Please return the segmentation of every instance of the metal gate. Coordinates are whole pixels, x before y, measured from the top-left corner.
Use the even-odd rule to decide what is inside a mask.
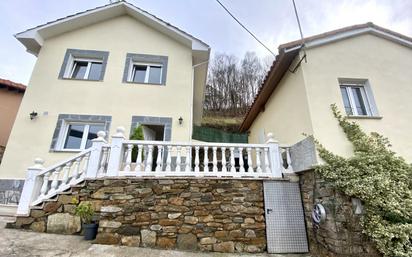
[[[300,193],[299,184],[290,182],[280,181],[266,181],[263,183],[264,187],[264,193],[265,209],[266,225],[267,245],[268,253],[303,253],[308,252],[308,245],[304,217],[304,213]]]

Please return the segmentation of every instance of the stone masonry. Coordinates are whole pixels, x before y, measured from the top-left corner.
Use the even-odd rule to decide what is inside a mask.
[[[249,180],[217,179],[152,179],[105,179],[89,181],[82,187],[72,188],[72,194],[60,195],[56,202],[47,202],[41,210],[32,210],[30,217],[19,217],[14,225],[15,227],[29,229],[40,232],[71,234],[79,233],[81,229],[80,220],[73,214],[75,206],[71,203],[73,197],[81,201],[90,201],[94,207],[99,220],[99,230],[95,243],[132,246],[151,247],[163,249],[176,249],[196,251],[235,252],[263,252],[266,248],[263,190],[262,181]]]
[[[300,174],[301,191],[303,202],[311,255],[319,257],[376,257],[381,256],[377,251],[372,242],[362,233],[362,229],[360,225],[361,214],[355,214],[356,207],[353,206],[351,198],[335,190],[330,183],[323,180],[312,170]],[[326,221],[319,226],[319,228],[314,228],[311,215],[313,208],[316,203],[320,203],[325,207],[327,216]]]

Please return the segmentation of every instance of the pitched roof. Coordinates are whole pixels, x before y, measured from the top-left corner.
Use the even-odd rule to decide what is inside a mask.
[[[5,88],[12,91],[14,90],[20,93],[24,93],[26,89],[26,86],[20,83],[18,83],[8,80],[0,78],[0,88]]]
[[[240,127],[240,131],[243,132],[247,131],[253,123],[255,119],[263,108],[273,92],[295,58],[303,47],[307,49],[319,46],[340,40],[368,33],[384,38],[408,47],[412,48],[412,38],[393,31],[376,25],[370,22],[367,23],[355,25],[304,38],[303,40],[299,40],[293,41],[283,44],[278,47],[279,52],[265,77],[252,105],[248,110]]]
[[[37,55],[40,50],[44,40],[54,36],[86,26],[102,21],[122,15],[127,14],[173,38],[191,47],[193,51],[209,51],[211,47],[199,39],[161,19],[134,5],[125,1],[119,1],[77,13],[31,28],[19,33],[15,34],[15,37],[26,47],[27,51],[35,55]]]

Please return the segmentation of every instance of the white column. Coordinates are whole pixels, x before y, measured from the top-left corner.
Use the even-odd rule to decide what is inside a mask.
[[[44,161],[38,157],[34,161],[34,166],[28,168],[26,173],[26,177],[22,191],[17,210],[16,214],[19,216],[29,216],[30,212],[30,205],[33,200],[38,197],[38,195],[41,185],[41,180],[39,176],[36,175],[44,169],[43,165]]]
[[[123,142],[125,139],[124,133],[126,128],[122,127],[117,127],[116,132],[116,134],[112,136],[110,147],[110,154],[108,162],[107,172],[107,176],[118,176],[118,171],[119,173],[121,163]]]
[[[178,172],[182,171],[181,170],[181,146],[177,146],[176,148],[177,150],[176,163],[176,167],[175,171]]]
[[[124,168],[124,172],[125,171],[129,172],[131,169],[132,158],[132,154],[133,144],[129,144],[127,145],[126,156],[126,163]]]
[[[227,167],[226,152],[226,147],[222,147],[221,149],[222,155],[222,171],[223,173],[227,173]]]
[[[185,172],[189,173],[191,170],[191,146],[186,146],[186,153],[185,168]]]
[[[213,158],[212,156],[213,160],[212,158],[213,167],[212,170],[213,172],[217,172],[218,171],[217,162],[217,147],[212,147],[212,154]]]
[[[280,157],[279,146],[278,142],[274,140],[273,135],[272,133],[268,133],[267,137],[267,141],[266,143],[269,147],[269,159],[270,167],[272,174],[273,177],[277,177],[281,178],[282,177],[282,173],[280,161]]]
[[[197,173],[200,171],[199,166],[200,162],[199,157],[199,151],[200,147],[199,146],[195,146],[195,166],[194,170],[196,174]]]

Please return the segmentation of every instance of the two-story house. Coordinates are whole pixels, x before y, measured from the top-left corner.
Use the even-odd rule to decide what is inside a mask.
[[[305,138],[304,134],[313,135],[328,149],[335,153],[345,156],[351,155],[352,147],[333,116],[330,105],[335,104],[349,119],[358,122],[366,132],[377,132],[388,138],[393,146],[393,150],[412,163],[412,136],[409,130],[412,125],[412,103],[410,99],[412,95],[412,75],[410,71],[412,62],[412,38],[375,25],[371,23],[366,23],[328,32],[279,46],[279,54],[268,74],[261,89],[241,126],[241,131],[249,131],[249,143],[261,142],[264,134],[271,131],[281,144],[293,145]],[[314,150],[313,144],[305,140],[291,149],[291,158],[293,169],[297,171],[309,168],[320,161]]]
[[[14,35],[25,47],[28,52],[36,56],[37,60],[12,132],[8,144],[0,170],[0,187],[23,182],[25,175],[25,169],[32,164],[33,159],[40,156],[46,160],[46,165],[50,165],[90,147],[92,139],[97,137],[97,132],[101,130],[106,132],[107,136],[115,133],[115,127],[122,126],[126,128],[126,135],[139,124],[145,125],[145,133],[148,139],[170,141],[191,141],[192,125],[201,121],[203,94],[210,50],[208,45],[189,34],[129,3],[122,1],[65,17],[24,31]]]

